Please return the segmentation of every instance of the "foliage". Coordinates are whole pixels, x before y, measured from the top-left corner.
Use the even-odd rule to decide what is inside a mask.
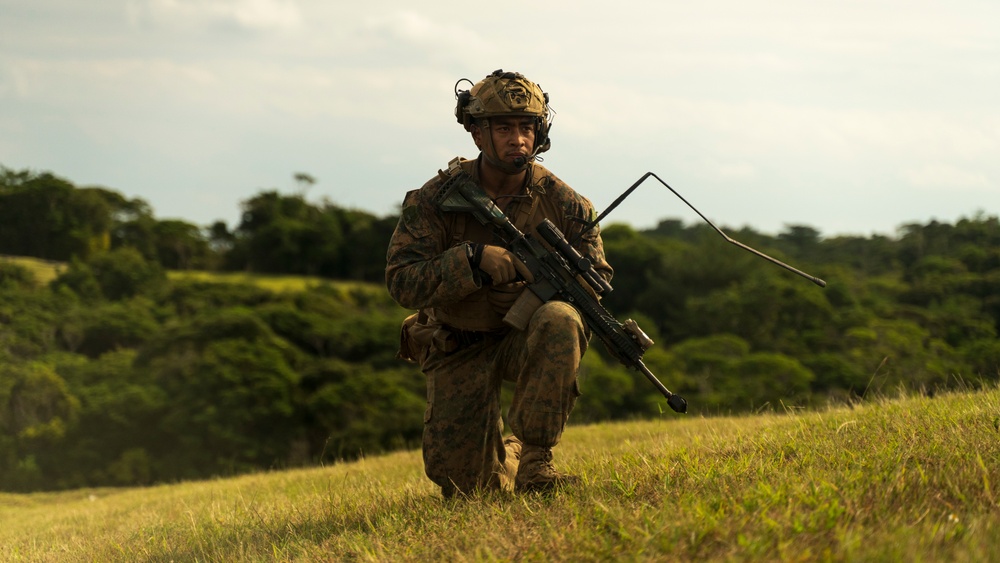
[[[19,364],[0,364],[0,433],[2,437],[0,455],[4,462],[0,466],[0,482],[12,489],[32,489],[47,485],[50,467],[61,460],[60,446],[68,428],[73,425],[80,403],[69,391],[63,379],[58,376],[50,365],[39,362],[27,362]]]
[[[242,219],[231,239],[233,245],[226,258],[229,268],[266,273],[298,274],[377,281],[383,279],[385,249],[396,223],[396,217],[380,219],[366,213],[344,209],[328,203],[318,206],[308,203],[302,195],[283,195],[273,191],[260,193],[244,203]]]
[[[425,394],[419,369],[395,359],[401,321],[409,312],[393,303],[381,285],[386,243],[397,220],[305,200],[305,190],[292,196],[267,190],[244,202],[242,221],[232,230],[220,221],[204,229],[177,220],[157,221],[147,203],[99,187],[79,188],[50,174],[0,169],[0,251],[34,256],[0,260],[0,487],[13,491],[146,484],[348,459],[416,444],[420,438]],[[633,317],[656,342],[643,361],[671,389],[688,398],[692,414],[713,415],[858,402],[899,388],[934,395],[957,388],[988,388],[1000,379],[1000,221],[980,213],[952,224],[904,225],[896,237],[825,237],[806,225],[792,225],[774,237],[744,227],[733,236],[757,249],[828,280],[825,290],[725,242],[712,228],[667,219],[648,231],[614,224],[603,229],[606,252],[617,273],[604,304],[622,320]],[[582,361],[575,422],[657,417],[665,410],[662,399],[640,373],[623,368],[596,341]]]
[[[123,249],[72,264],[49,288],[7,284],[0,292],[0,341],[5,359],[0,404],[32,416],[3,415],[0,442],[0,481],[8,491],[103,485],[144,484],[241,472],[263,467],[289,467],[414,445],[422,430],[423,379],[393,359],[399,323],[406,314],[381,291],[355,284],[312,286],[305,290],[274,292],[246,283],[150,279],[141,274],[159,270],[146,266],[140,254]],[[138,296],[126,291],[103,293],[106,287],[134,287]],[[100,284],[93,271],[128,272],[129,276],[102,275]],[[83,271],[91,286],[72,281]],[[118,260],[130,267],[115,269]],[[126,280],[116,286],[105,280]]]
[[[18,173],[0,167],[0,253],[5,254],[30,256],[55,260],[67,260],[73,256],[86,256],[108,248],[111,223],[109,206],[100,193],[94,190],[78,189],[67,181],[46,173],[42,174]]]
[[[23,288],[31,288],[37,285],[36,279],[32,271],[24,266],[14,262],[0,261],[0,288],[10,288],[14,289]]]
[[[65,286],[86,298],[104,298],[110,300],[122,300],[153,291],[167,278],[159,263],[147,260],[133,247],[124,247],[112,251],[98,254],[85,263],[74,260],[67,271],[52,282],[53,287]]]
[[[233,229],[220,220],[204,228],[178,219],[158,220],[147,202],[138,198],[130,199],[113,190],[100,187],[79,187],[48,172],[16,171],[0,166],[0,254],[64,261],[88,261],[96,254],[128,248],[140,253],[145,260],[171,270],[221,270],[281,274],[314,275],[332,278],[379,281],[383,278],[385,249],[396,224],[396,216],[378,217],[365,212],[341,208],[327,201],[317,205],[306,200],[304,194],[286,195],[267,190],[243,202],[241,222]],[[299,182],[311,183],[309,174],[297,173]]]

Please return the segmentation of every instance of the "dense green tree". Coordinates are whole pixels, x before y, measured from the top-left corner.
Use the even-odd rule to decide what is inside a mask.
[[[100,290],[100,296],[110,300],[121,300],[136,296],[141,293],[154,291],[166,281],[166,275],[159,263],[145,260],[140,252],[130,247],[125,247],[97,255],[85,263],[74,261],[66,272],[53,282],[54,287],[66,286],[82,296],[90,298],[98,297],[93,294],[95,288]]]
[[[176,220],[163,220],[155,223],[153,227],[153,239],[155,243],[156,254],[154,258],[163,268],[175,270],[206,269],[214,264],[210,251],[209,243],[204,236],[200,227],[184,221]]]
[[[953,382],[953,377],[964,371],[960,355],[944,341],[933,337],[928,330],[914,321],[902,319],[876,319],[868,327],[856,327],[846,331],[846,348],[845,357],[854,364],[856,372],[870,374],[872,383],[868,388],[879,392],[901,387],[905,388],[930,390],[944,388]]]
[[[61,318],[79,304],[73,295],[36,289],[12,288],[14,289],[0,289],[0,340],[3,344],[2,350],[18,361],[35,360],[58,348],[60,343],[58,331]]]
[[[820,246],[821,236],[819,231],[809,226],[803,225],[787,225],[784,232],[778,234],[779,248],[793,256],[802,257],[808,257],[816,254]]]
[[[658,277],[667,274],[667,258],[684,246],[681,242],[665,242],[644,236],[629,226],[620,224],[613,224],[603,230],[602,236],[608,261],[613,264],[614,274],[612,281],[613,292],[604,298],[605,305],[612,310],[636,310],[637,300],[645,288]],[[671,301],[675,308],[679,308],[682,304],[680,299],[676,299]]]
[[[244,202],[242,220],[236,231],[236,245],[238,252],[245,260],[245,267],[252,271],[272,273],[293,273],[315,275],[333,267],[341,258],[340,251],[343,244],[343,227],[336,213],[327,212],[308,203],[301,195],[287,196],[271,191],[262,193]]]
[[[92,359],[66,356],[56,362],[56,368],[80,402],[77,423],[70,428],[66,437],[60,475],[56,481],[63,487],[106,485],[145,485],[170,476],[164,475],[150,452],[163,436],[159,428],[160,414],[169,408],[171,401],[165,390],[154,381],[151,371],[133,368],[135,349],[120,348]]]
[[[721,333],[735,334],[746,340],[756,349],[766,349],[801,355],[810,350],[823,350],[835,345],[837,340],[836,313],[820,289],[784,274],[776,275],[772,272],[757,271],[741,282],[690,300],[688,304],[689,324],[695,334],[706,335]]]
[[[768,404],[780,411],[779,405],[788,406],[806,406],[810,399],[810,391],[815,375],[797,359],[779,353],[757,352],[740,359],[732,366],[731,379],[731,384],[726,387],[738,393],[728,404],[739,407],[741,402],[752,408],[759,408],[763,405]]]
[[[0,260],[0,289],[31,289],[37,285],[37,281],[33,273],[26,268],[17,264]]]
[[[840,264],[851,268],[864,274],[875,275],[885,274],[897,268],[899,262],[896,251],[896,241],[884,235],[873,234],[869,237],[843,235],[824,239],[814,251],[810,261],[820,264]]]
[[[994,382],[1000,382],[1000,340],[994,337],[975,340],[964,343],[959,350],[969,368],[968,372],[960,374],[963,381],[973,385],[981,383]]]
[[[249,309],[236,308],[217,311],[205,311],[189,320],[171,327],[145,346],[134,366],[150,373],[157,385],[171,400],[164,408],[158,425],[159,437],[150,453],[158,462],[162,475],[172,478],[187,478],[284,464],[288,457],[290,435],[294,432],[295,406],[301,357]]]
[[[307,400],[307,414],[310,420],[312,457],[327,460],[352,459],[365,454],[371,454],[402,447],[414,447],[419,443],[426,402],[423,378],[415,376],[412,370],[403,368],[375,370],[334,360],[326,360],[307,376],[321,382]]]
[[[216,221],[209,226],[207,230],[209,248],[216,254],[225,256],[232,250],[235,242],[235,234],[230,231],[227,224],[223,221]]]
[[[30,490],[44,486],[53,480],[67,430],[74,422],[79,410],[79,401],[69,391],[64,380],[47,364],[40,362],[0,363],[0,434],[6,438],[0,442],[0,483],[10,490]]]
[[[342,213],[341,223],[346,227],[343,247],[341,253],[342,259],[338,267],[329,273],[333,278],[354,279],[381,283],[385,276],[385,256],[389,241],[399,218],[395,216],[379,218],[364,212],[348,210]]]
[[[160,303],[179,317],[193,317],[204,311],[237,307],[255,307],[274,301],[274,293],[251,283],[230,283],[218,281],[203,281],[191,279],[182,279],[171,282],[160,296]]]
[[[74,256],[85,258],[96,252],[106,250],[110,246],[111,210],[101,194],[95,191],[77,189],[71,183],[47,173],[38,174],[28,173],[21,175],[4,173],[0,185],[0,253],[30,256],[55,260],[67,260]]]
[[[132,300],[99,304],[91,307],[82,307],[69,311],[62,319],[59,330],[64,346],[71,352],[82,354],[91,358],[96,358],[113,351],[138,348],[160,329],[153,308],[153,303],[143,298],[137,298]]]
[[[578,384],[581,392],[574,411],[573,420],[583,422],[606,420],[619,417],[624,412],[634,412],[631,402],[637,382],[625,368],[611,363],[595,352],[584,355],[581,365]]]

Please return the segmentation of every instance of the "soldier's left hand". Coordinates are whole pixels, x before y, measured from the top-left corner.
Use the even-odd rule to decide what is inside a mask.
[[[495,312],[501,316],[505,315],[510,309],[526,287],[527,282],[513,282],[491,286],[487,294],[487,300]]]

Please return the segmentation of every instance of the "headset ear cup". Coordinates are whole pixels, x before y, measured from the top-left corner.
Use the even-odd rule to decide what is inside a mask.
[[[540,118],[538,120],[536,144],[536,153],[541,153],[550,149],[551,145],[549,134],[551,128],[551,124],[546,122],[544,119]]]
[[[466,106],[470,103],[472,97],[470,91],[466,90],[460,90],[457,95],[457,103],[455,112],[456,118],[458,123],[463,125],[467,131],[470,127],[470,121],[465,111]]]
[[[551,147],[550,130],[551,132],[551,109],[549,105],[550,98],[548,93],[543,91],[542,95],[544,102],[544,107],[545,115],[538,117],[538,126],[537,153],[547,152]]]

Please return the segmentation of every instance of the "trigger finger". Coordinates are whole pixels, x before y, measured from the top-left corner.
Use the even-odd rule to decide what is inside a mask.
[[[514,266],[517,272],[521,277],[523,279],[530,284],[535,282],[534,277],[532,273],[528,267],[519,259],[515,257],[513,261]]]

